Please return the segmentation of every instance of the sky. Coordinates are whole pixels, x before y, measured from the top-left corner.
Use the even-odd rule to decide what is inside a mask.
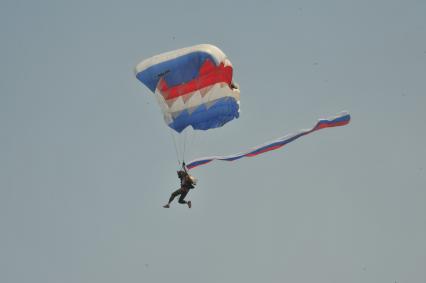
[[[5,283],[112,282],[318,282],[392,282],[426,282],[426,137],[424,112],[426,108],[426,2],[413,0],[303,1],[99,1],[56,1],[2,0],[0,6],[0,234],[0,281]],[[176,157],[171,136],[153,96],[134,76],[134,67],[140,61],[156,54],[201,43],[218,45],[233,63],[235,80],[241,88],[241,117],[219,129],[197,135],[188,151],[187,160],[208,155],[234,153],[315,124],[316,120],[347,110],[352,114],[351,125],[315,132],[275,152],[230,163],[216,161],[191,171],[198,179],[198,186],[187,196],[193,203],[191,210],[174,202],[169,210],[161,207],[178,186]]]

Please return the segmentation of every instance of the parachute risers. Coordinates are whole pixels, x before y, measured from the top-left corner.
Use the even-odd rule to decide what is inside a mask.
[[[314,127],[310,129],[306,130],[301,130],[296,133],[290,134],[259,146],[253,148],[245,152],[226,156],[216,156],[200,158],[194,160],[185,165],[189,169],[191,169],[209,163],[214,160],[227,161],[232,161],[237,160],[244,157],[253,157],[264,153],[270,151],[278,149],[291,142],[301,137],[314,132],[321,129],[333,127],[343,126],[349,124],[351,118],[350,114],[346,112],[343,112],[335,116],[325,119],[320,119]]]
[[[135,69],[136,77],[155,94],[167,125],[174,130],[179,133],[189,126],[196,130],[206,130],[221,127],[239,116],[239,109],[240,93],[239,89],[233,81],[233,70],[232,63],[220,49],[213,45],[207,44],[201,44],[157,55],[147,59],[138,64]]]

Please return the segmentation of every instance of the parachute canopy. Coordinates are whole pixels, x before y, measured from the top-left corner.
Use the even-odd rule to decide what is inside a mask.
[[[135,69],[136,77],[156,95],[167,125],[179,133],[189,126],[196,130],[206,130],[220,127],[232,120],[239,117],[239,110],[240,92],[233,80],[233,71],[232,64],[218,47],[207,44],[202,44],[157,55],[140,62]]]

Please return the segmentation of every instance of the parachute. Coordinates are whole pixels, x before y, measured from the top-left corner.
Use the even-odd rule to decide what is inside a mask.
[[[346,112],[339,113],[337,116],[325,119],[320,119],[313,128],[305,130],[300,130],[299,132],[282,137],[275,140],[253,148],[245,152],[226,156],[216,156],[200,158],[195,160],[191,161],[186,165],[188,169],[192,169],[198,166],[204,165],[214,160],[229,161],[234,161],[240,159],[244,157],[253,157],[264,153],[270,151],[278,149],[291,142],[301,137],[314,132],[321,129],[327,128],[347,125],[350,121],[350,114]]]
[[[221,127],[232,120],[239,117],[240,90],[233,81],[233,68],[231,62],[218,47],[208,44],[201,44],[157,55],[140,62],[135,69],[136,77],[155,94],[163,114],[166,124],[180,134],[186,127],[191,127],[195,130],[206,130]]]

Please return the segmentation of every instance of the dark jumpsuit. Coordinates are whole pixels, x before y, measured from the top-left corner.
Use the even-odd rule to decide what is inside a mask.
[[[178,202],[182,204],[186,204],[185,198],[189,191],[189,190],[194,188],[194,186],[190,177],[187,173],[183,171],[179,171],[178,174],[179,177],[181,181],[181,188],[172,193],[170,197],[169,202],[170,204],[174,199],[174,198],[180,195]],[[179,176],[179,172],[183,172],[183,174]]]

